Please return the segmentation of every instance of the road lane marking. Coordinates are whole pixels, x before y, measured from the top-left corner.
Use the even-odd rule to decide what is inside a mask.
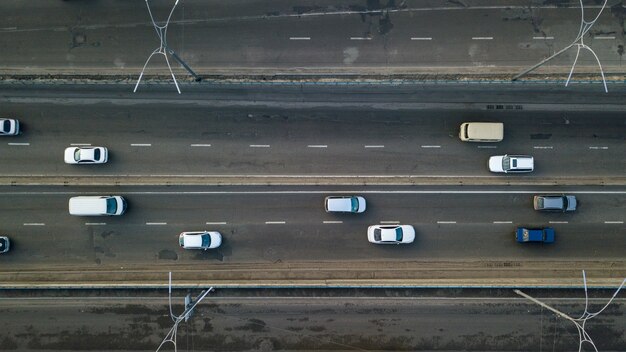
[[[604,221],[605,224],[622,224],[625,222],[623,221]]]
[[[350,37],[350,40],[370,40],[373,38],[369,37]]]
[[[146,225],[167,225],[167,223],[165,222],[146,222]]]
[[[553,146],[533,146],[534,149],[553,149]]]
[[[438,224],[456,224],[456,221],[437,221]]]
[[[249,145],[249,147],[254,148],[268,148],[271,146],[269,145],[262,145],[253,144]]]
[[[441,148],[441,146],[439,145],[422,145],[421,148]]]
[[[381,224],[397,224],[400,222],[398,221],[380,221]]]
[[[384,148],[384,145],[365,145],[364,148]]]
[[[211,144],[192,144],[189,146],[194,147],[211,147]]]
[[[89,143],[72,143],[69,145],[74,146],[91,146],[91,144]]]
[[[87,223],[84,224],[88,226],[93,226],[106,225],[106,223],[91,223],[87,222]]]
[[[228,223],[226,222],[207,222],[204,224],[209,225],[225,225]]]
[[[301,190],[269,191],[132,191],[124,192],[124,194],[141,195],[204,195],[237,194],[245,195],[252,194],[344,194],[348,193],[379,194],[542,194],[546,193],[546,189],[526,190],[423,190],[375,190],[363,188],[355,188],[349,191],[339,191],[331,189],[323,190]],[[1,194],[4,195],[78,195],[77,191],[39,191],[35,192],[25,191],[8,191]],[[622,190],[616,191],[598,191],[572,190],[566,192],[571,194],[612,195],[626,195],[626,191]],[[79,194],[82,195],[98,195],[102,193],[101,191],[86,191]],[[336,176],[320,175],[314,175],[310,177],[324,178]],[[273,177],[280,177],[291,178],[295,175],[276,175]],[[463,176],[440,176],[443,177],[456,177],[463,178]],[[196,177],[200,175],[190,175],[187,177]],[[177,175],[158,175],[161,176],[179,176]],[[212,176],[224,176],[222,175],[209,175]],[[492,178],[489,176],[485,176],[484,178]],[[376,179],[377,176],[370,176]],[[141,176],[148,177],[146,174]],[[475,177],[483,178],[482,176]],[[354,176],[347,176],[351,178]]]
[[[595,37],[594,38],[594,39],[605,40],[611,40],[615,39],[615,36],[597,36]]]
[[[324,224],[339,224],[343,223],[343,221],[323,221]]]
[[[494,149],[498,147],[496,146],[483,146],[479,145],[478,147],[477,145],[477,148],[486,149]]]
[[[494,224],[512,224],[512,221],[493,221]]]
[[[150,147],[153,145],[151,144],[146,144],[136,143],[132,143],[129,145],[136,147]]]
[[[307,145],[308,148],[327,148],[327,145]]]
[[[551,40],[555,38],[552,36],[547,36],[543,37],[539,36],[533,37],[534,40]]]
[[[609,148],[605,146],[590,146],[589,149],[594,150],[606,150]]]
[[[472,37],[472,40],[491,40],[494,38],[492,37]]]
[[[23,223],[23,226],[45,226],[45,223]]]
[[[432,40],[432,37],[411,37],[410,39],[413,41],[428,41]]]
[[[13,146],[28,146],[31,144],[29,143],[23,143],[9,142],[8,145]]]
[[[550,224],[566,224],[569,222],[567,221],[549,221]]]
[[[284,224],[287,222],[283,221],[266,221],[265,224]]]
[[[293,40],[309,40],[312,38],[308,37],[291,37],[288,39]]]

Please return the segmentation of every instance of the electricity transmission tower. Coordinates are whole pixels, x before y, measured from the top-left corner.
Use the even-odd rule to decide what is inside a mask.
[[[162,26],[157,25],[153,17],[148,0],[145,0],[151,20],[158,37],[160,40],[160,45],[149,56],[144,65],[134,89],[133,92],[136,92],[143,75],[146,67],[151,59],[156,54],[160,54],[164,56],[178,93],[181,94],[178,84],[171,67],[167,55],[168,53],[178,62],[194,77],[197,82],[201,81],[201,77],[196,74],[174,51],[167,46],[167,29],[172,15],[179,1],[177,0],[171,10],[165,24]]]
[[[166,336],[158,347],[156,351],[158,352],[167,342],[171,342],[174,346],[174,351],[177,351],[177,332],[178,324],[184,320],[186,323],[191,316],[195,307],[206,295],[214,290],[212,286],[207,290],[202,291],[198,297],[193,301],[189,293],[185,298],[185,310],[181,314],[177,316],[173,314],[171,300],[171,271],[169,274],[169,311],[171,319],[174,321],[174,324]]]
[[[557,315],[570,321],[573,322],[577,329],[579,337],[579,347],[578,351],[581,352],[583,344],[586,342],[592,346],[596,352],[598,352],[597,348],[590,335],[586,332],[585,327],[587,321],[597,316],[608,307],[615,298],[619,292],[626,283],[626,277],[607,303],[606,305],[596,312],[593,313],[589,312],[589,303],[585,271],[583,269],[583,276],[585,295],[585,308],[583,314],[578,318],[573,318],[566,314],[518,290],[514,290],[514,292],[553,312]]]
[[[535,65],[512,78],[513,82],[514,81],[534,70],[551,60],[555,58],[574,46],[577,46],[577,52],[565,85],[567,87],[570,81],[580,53],[581,49],[587,49],[594,57],[599,67],[603,82],[605,92],[608,93],[606,82],[602,67],[599,59],[593,50],[584,43],[584,38],[598,19],[605,8],[608,0],[604,0],[602,6],[597,15],[592,21],[585,21],[584,7],[582,1],[580,0],[581,16],[581,21],[578,34],[572,43],[564,48],[545,59]]]

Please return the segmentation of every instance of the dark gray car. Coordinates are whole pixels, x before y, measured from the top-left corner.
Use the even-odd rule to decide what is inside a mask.
[[[558,212],[575,211],[577,207],[577,201],[575,196],[571,195],[538,195],[534,197],[533,204],[535,210],[544,211],[553,211]]]

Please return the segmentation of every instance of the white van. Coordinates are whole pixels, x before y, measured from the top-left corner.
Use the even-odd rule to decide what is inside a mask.
[[[364,198],[360,196],[330,196],[325,198],[325,208],[326,212],[354,213],[361,213],[365,211],[366,207],[366,202]]]
[[[459,137],[462,141],[469,142],[500,142],[503,138],[503,123],[483,122],[464,122],[460,127]]]
[[[120,196],[79,196],[70,198],[69,203],[69,211],[70,215],[81,216],[106,216],[121,215],[126,211],[127,204],[124,198]]]

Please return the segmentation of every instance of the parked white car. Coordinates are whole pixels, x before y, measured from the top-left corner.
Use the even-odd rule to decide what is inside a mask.
[[[369,242],[377,244],[399,244],[412,243],[415,238],[415,231],[412,225],[373,225],[368,227],[368,238]]]
[[[490,157],[489,162],[489,168],[491,172],[500,173],[519,173],[532,172],[534,169],[534,159],[532,156],[522,155],[499,155]]]
[[[19,135],[20,131],[19,121],[15,119],[8,119],[0,118],[0,136]]]
[[[65,149],[64,158],[65,163],[70,164],[105,164],[108,160],[108,151],[106,147],[93,147],[69,147]]]
[[[204,249],[204,250],[217,248],[221,245],[222,241],[222,237],[220,233],[216,231],[196,231],[192,232],[182,232],[179,236],[179,244],[182,248],[187,249]]]

